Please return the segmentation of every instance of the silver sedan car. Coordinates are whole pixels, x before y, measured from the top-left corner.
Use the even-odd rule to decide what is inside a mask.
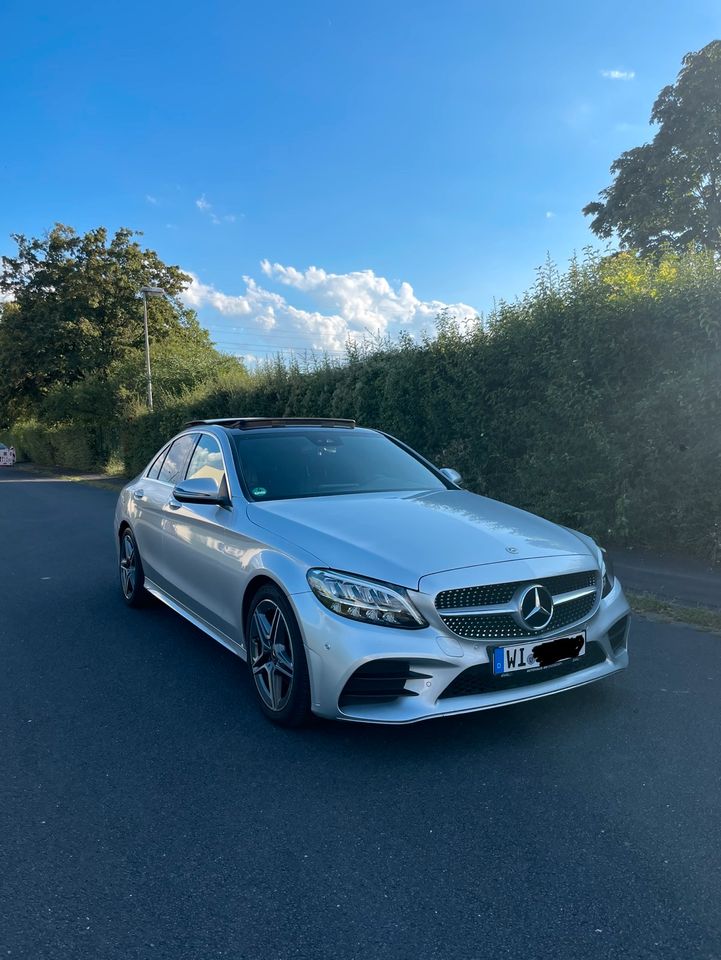
[[[150,593],[246,661],[259,706],[272,721],[297,726],[310,715],[366,722],[405,723],[514,703],[570,689],[610,675],[628,665],[629,607],[606,555],[589,537],[505,504],[465,491],[455,470],[437,468],[401,442],[381,432],[357,427],[352,420],[238,418],[193,422],[163,447],[142,472],[120,492],[115,518],[120,582],[126,604],[138,607]]]

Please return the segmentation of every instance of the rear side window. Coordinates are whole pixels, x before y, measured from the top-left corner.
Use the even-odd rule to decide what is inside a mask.
[[[222,483],[224,479],[224,468],[222,456],[218,441],[212,436],[204,434],[200,439],[192,454],[185,479],[212,478],[220,489]]]
[[[163,482],[174,484],[180,479],[187,460],[197,439],[197,434],[191,434],[180,437],[171,444],[161,468],[158,479]]]
[[[151,479],[157,479],[169,447],[166,445],[156,457],[146,475]]]

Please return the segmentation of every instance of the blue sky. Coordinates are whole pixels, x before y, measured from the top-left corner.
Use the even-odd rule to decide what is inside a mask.
[[[99,224],[134,227],[167,262],[178,263],[198,278],[188,296],[221,345],[247,355],[307,345],[338,350],[347,334],[427,327],[441,304],[460,305],[455,312],[489,309],[495,297],[511,298],[525,290],[548,251],[560,263],[594,239],[579,209],[609,182],[608,166],[621,151],[648,139],[650,106],[661,87],[675,79],[683,54],[721,36],[721,5],[710,0],[638,2],[415,2],[217,2],[33,3],[4,0],[0,12],[3,133],[0,155],[0,253],[12,250],[9,233],[39,234],[58,220],[83,230]]]

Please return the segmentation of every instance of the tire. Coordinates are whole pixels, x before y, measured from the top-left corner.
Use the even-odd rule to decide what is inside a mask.
[[[125,527],[120,536],[119,565],[119,574],[121,590],[125,603],[130,607],[138,607],[143,605],[147,598],[147,594],[144,587],[144,575],[142,563],[135,538],[130,527]]]
[[[245,625],[248,667],[252,685],[260,710],[272,721],[285,727],[298,727],[307,722],[311,715],[310,705],[311,701],[309,677],[304,645],[294,613],[284,594],[275,586],[265,585],[256,592],[249,607]]]

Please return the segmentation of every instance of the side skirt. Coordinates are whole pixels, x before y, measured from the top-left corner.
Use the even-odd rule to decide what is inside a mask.
[[[245,644],[239,644],[221,631],[211,625],[205,620],[192,612],[184,605],[169,595],[160,587],[145,576],[144,587],[148,592],[209,636],[238,656],[243,660],[247,659]]]

